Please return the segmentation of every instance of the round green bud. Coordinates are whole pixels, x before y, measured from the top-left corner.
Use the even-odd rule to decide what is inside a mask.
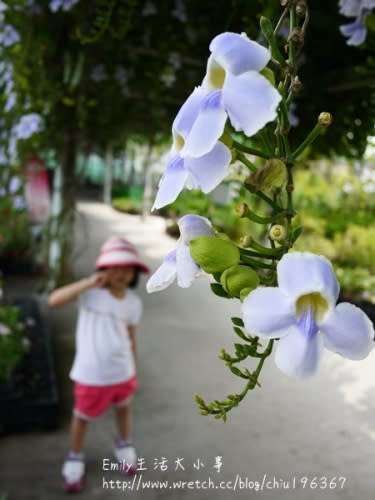
[[[239,217],[244,218],[242,217],[246,217],[249,211],[249,208],[247,204],[245,203],[241,203],[236,207],[236,211]]]
[[[253,239],[250,235],[246,235],[241,237],[240,242],[242,247],[246,248],[250,247],[253,240]]]
[[[327,127],[331,125],[333,120],[331,113],[327,112],[322,112],[321,114],[320,112],[318,119],[318,123],[323,126]]]
[[[286,229],[283,225],[279,224],[275,224],[270,228],[269,232],[269,236],[273,241],[277,241],[279,242],[284,240],[286,236]]]
[[[242,265],[234,265],[224,271],[222,275],[220,280],[222,285],[226,292],[232,296],[239,298],[243,289],[248,289],[250,291],[256,288],[259,284],[259,277],[255,270],[248,266]]]
[[[248,177],[245,182],[250,185],[261,191],[269,191],[275,188],[281,187],[285,184],[286,180],[286,166],[284,162],[276,158],[274,158],[267,161],[264,165],[253,172]]]
[[[240,253],[238,247],[230,241],[208,236],[202,236],[195,239],[190,242],[190,253],[194,261],[205,271],[210,274],[219,273],[236,264],[240,261]]]

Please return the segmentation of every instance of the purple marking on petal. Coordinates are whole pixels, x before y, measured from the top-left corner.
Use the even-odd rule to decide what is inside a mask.
[[[319,329],[315,321],[314,313],[311,307],[309,307],[305,313],[297,322],[297,326],[301,332],[307,339],[311,339],[313,337],[317,334]]]
[[[213,91],[211,92],[203,99],[200,110],[203,111],[209,109],[217,109],[222,107],[222,92],[220,88],[219,90]]]

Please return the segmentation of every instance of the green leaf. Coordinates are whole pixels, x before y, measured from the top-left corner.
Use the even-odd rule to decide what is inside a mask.
[[[210,286],[213,293],[218,296],[224,298],[231,298],[225,291],[223,287],[220,284],[216,283],[211,283]]]
[[[244,323],[242,319],[237,317],[232,317],[231,320],[233,324],[239,327],[244,327]]]

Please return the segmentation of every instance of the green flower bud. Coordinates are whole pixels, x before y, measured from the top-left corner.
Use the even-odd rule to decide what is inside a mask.
[[[270,159],[261,167],[255,171],[251,173],[245,181],[247,185],[248,184],[254,186],[257,190],[264,191],[270,191],[276,188],[280,188],[285,184],[286,180],[286,167],[284,162],[278,159]]]
[[[242,303],[244,300],[253,289],[254,288],[245,288],[241,290],[240,295],[240,299]]]
[[[264,69],[260,71],[260,74],[264,76],[271,84],[271,85],[275,86],[275,76],[273,71],[269,68],[265,67]]]
[[[284,240],[286,236],[286,229],[283,225],[279,224],[275,224],[270,228],[269,235],[270,239],[274,240],[279,242]]]
[[[327,112],[322,112],[321,114],[320,112],[318,119],[318,123],[323,126],[327,127],[331,125],[333,120],[331,113]]]
[[[240,253],[238,247],[230,241],[208,236],[202,236],[195,239],[190,242],[190,253],[194,261],[206,272],[212,274],[221,272],[234,265],[240,261]]]
[[[240,241],[241,245],[243,248],[247,248],[250,247],[253,240],[253,239],[250,235],[246,235],[242,237],[241,237]]]
[[[221,276],[221,283],[223,287],[231,296],[240,297],[241,291],[244,289],[248,289],[250,291],[256,288],[259,284],[259,277],[255,270],[248,266],[242,265],[235,265],[225,270]]]
[[[244,218],[242,217],[246,217],[249,211],[249,208],[247,204],[246,203],[242,203],[236,207],[236,211],[239,217]]]

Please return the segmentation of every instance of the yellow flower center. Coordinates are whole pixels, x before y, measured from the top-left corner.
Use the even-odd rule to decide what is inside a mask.
[[[185,144],[185,140],[184,139],[180,134],[176,133],[175,132],[174,140],[177,151],[181,151]]]
[[[213,88],[220,89],[223,87],[226,74],[225,70],[220,65],[213,61],[212,61],[209,68],[207,78],[208,76],[208,82]]]
[[[296,312],[297,318],[301,318],[311,309],[314,317],[317,321],[321,321],[328,310],[329,306],[327,300],[322,297],[319,293],[316,292],[304,295],[299,297],[296,303]]]

